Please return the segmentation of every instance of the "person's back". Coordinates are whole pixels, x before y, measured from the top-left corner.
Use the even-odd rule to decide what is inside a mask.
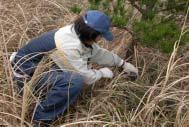
[[[28,42],[25,46],[18,50],[18,51],[15,58],[14,59],[13,63],[12,63],[14,67],[15,72],[16,72],[22,75],[25,74],[29,76],[32,76],[38,64],[46,53],[50,51],[51,51],[56,48],[55,42],[54,40],[54,36],[57,31],[58,30],[53,30],[49,32],[47,32],[36,38]]]

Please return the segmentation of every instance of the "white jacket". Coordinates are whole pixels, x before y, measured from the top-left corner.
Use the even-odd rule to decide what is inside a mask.
[[[92,46],[92,50],[91,48],[87,48],[84,44],[82,44],[77,35],[75,32],[73,25],[69,25],[59,29],[55,34],[55,37],[54,37],[56,45],[57,50],[56,51],[52,53],[51,57],[56,64],[62,69],[66,70],[70,70],[79,72],[83,77],[84,75],[85,82],[88,84],[92,84],[94,83],[101,78],[102,78],[102,73],[98,70],[89,68],[88,65],[90,62],[105,66],[121,66],[122,60],[120,57],[113,53],[112,53],[105,49],[100,47],[95,43]]]

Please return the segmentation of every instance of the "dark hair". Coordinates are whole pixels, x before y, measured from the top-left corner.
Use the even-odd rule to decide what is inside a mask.
[[[94,41],[101,33],[97,31],[85,24],[84,20],[82,16],[79,17],[79,18],[74,21],[74,28],[76,32],[76,33],[81,41],[82,43],[87,44],[87,42]]]

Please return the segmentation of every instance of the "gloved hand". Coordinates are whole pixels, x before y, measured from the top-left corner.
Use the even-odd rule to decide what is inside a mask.
[[[109,68],[105,67],[98,70],[102,73],[102,77],[107,78],[113,78],[113,73]]]
[[[123,69],[123,70],[125,73],[124,72],[125,76],[127,76],[131,78],[131,80],[136,80],[138,76],[138,70],[135,66],[130,63],[126,62],[124,62],[123,67],[122,65]]]

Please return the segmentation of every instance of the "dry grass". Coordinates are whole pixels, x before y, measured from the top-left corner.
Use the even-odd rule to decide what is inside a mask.
[[[189,106],[189,57],[180,55],[186,53],[187,50],[180,51],[178,44],[180,39],[175,44],[175,48],[170,56],[166,56],[153,49],[145,48],[139,46],[135,48],[134,59],[133,63],[140,69],[140,78],[135,82],[131,82],[126,80],[119,74],[117,69],[114,70],[116,74],[115,78],[112,80],[107,80],[99,81],[91,87],[86,87],[76,103],[68,109],[64,116],[55,121],[54,126],[74,126],[91,127],[95,126],[114,127],[158,127],[162,126],[167,127],[185,127],[189,126]],[[25,85],[25,90],[23,99],[16,96],[15,97],[14,84],[11,78],[12,74],[10,65],[8,58],[11,52],[16,50],[25,44],[27,41],[43,32],[69,24],[76,16],[70,12],[67,7],[71,5],[72,1],[70,2],[58,0],[8,0],[4,1],[0,1],[0,37],[1,41],[0,48],[0,101],[0,125],[17,126],[31,126],[34,105],[39,100],[31,92],[31,85],[35,80],[36,77],[30,82]],[[120,30],[113,30],[118,34],[123,34],[123,38],[111,45],[105,48],[114,49],[119,55],[124,56],[125,54],[122,45],[127,42],[124,31]],[[183,23],[183,29],[181,35],[187,31],[187,27]],[[186,20],[188,15],[186,14]]]

